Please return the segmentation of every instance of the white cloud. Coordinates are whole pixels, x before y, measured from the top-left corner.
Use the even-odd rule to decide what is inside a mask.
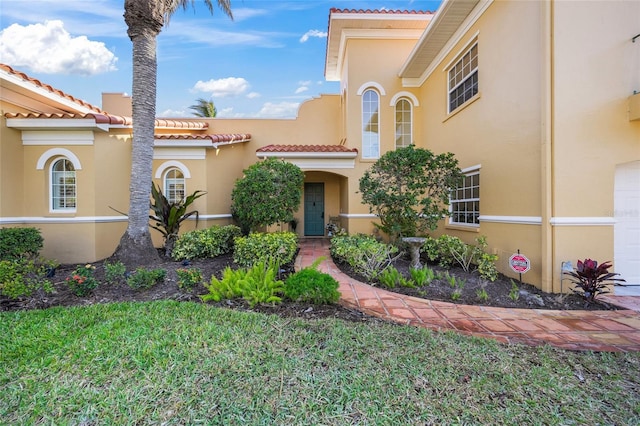
[[[249,83],[244,78],[232,77],[220,79],[216,80],[212,79],[208,81],[198,81],[193,87],[192,91],[209,93],[214,97],[218,97],[239,96],[246,92],[250,87]]]
[[[232,107],[227,107],[229,108],[225,108],[218,110],[217,114],[217,118],[244,118],[246,114],[240,113],[234,113],[234,108]]]
[[[193,117],[193,114],[184,110],[179,110],[167,109],[157,114],[158,117],[173,118],[189,117]]]
[[[310,37],[325,38],[327,37],[327,32],[323,32],[318,30],[309,30],[299,39],[300,43],[305,43]]]
[[[263,118],[287,118],[296,117],[300,103],[294,102],[286,102],[274,103],[268,102],[263,105],[257,116]]]
[[[309,90],[309,88],[305,86],[301,86],[296,89],[295,94],[299,94]]]
[[[251,92],[245,96],[249,99],[253,99],[261,97],[261,94],[257,92]]]
[[[84,75],[93,75],[116,70],[117,57],[102,42],[92,41],[85,36],[72,37],[65,29],[62,20],[52,20],[41,23],[24,26],[15,23],[0,31],[0,56],[3,62],[16,67],[26,67],[36,72],[53,74],[58,73]]]

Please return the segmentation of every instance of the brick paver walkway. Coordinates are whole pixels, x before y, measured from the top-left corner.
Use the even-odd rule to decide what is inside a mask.
[[[321,256],[326,257],[318,269],[333,276],[340,284],[341,304],[358,310],[369,315],[404,324],[423,327],[438,331],[454,330],[462,334],[490,338],[506,343],[521,343],[531,345],[549,344],[556,347],[572,350],[617,351],[640,351],[640,298],[608,296],[607,301],[626,309],[615,311],[571,311],[532,309],[517,309],[463,305],[417,298],[390,292],[355,280],[340,271],[331,259],[328,239],[301,239],[300,251],[296,260],[296,270],[308,266]]]

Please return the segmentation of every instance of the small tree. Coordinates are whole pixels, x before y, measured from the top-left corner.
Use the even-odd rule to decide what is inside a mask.
[[[301,200],[304,175],[300,168],[293,164],[274,158],[270,158],[264,161],[256,163],[244,170],[244,177],[236,181],[232,194],[232,212],[244,233],[254,231],[263,226],[268,226],[280,222],[288,222],[293,220],[293,214],[299,207]]]
[[[359,188],[362,195],[362,202],[369,205],[370,212],[378,215],[381,223],[375,225],[394,239],[410,236],[414,236],[437,227],[437,222],[448,214],[448,208],[450,191],[458,186],[463,176],[452,153],[434,154],[431,151],[410,146],[385,153],[360,179]]]

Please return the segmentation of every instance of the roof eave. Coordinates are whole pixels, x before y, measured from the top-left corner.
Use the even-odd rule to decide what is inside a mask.
[[[98,123],[95,119],[89,118],[71,119],[49,118],[6,118],[7,127],[19,130],[98,130],[104,132],[108,132],[110,127],[109,123]]]

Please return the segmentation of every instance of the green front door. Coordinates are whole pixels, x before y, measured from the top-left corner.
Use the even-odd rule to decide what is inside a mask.
[[[324,183],[305,183],[304,188],[304,236],[324,236]]]

